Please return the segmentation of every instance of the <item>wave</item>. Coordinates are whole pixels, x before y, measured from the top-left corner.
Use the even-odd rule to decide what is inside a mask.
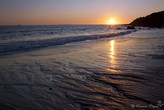
[[[113,37],[121,35],[129,34],[136,31],[136,30],[132,31],[129,31],[116,33],[108,34],[97,35],[81,36],[65,37],[60,38],[46,39],[35,40],[25,41],[20,41],[5,43],[1,43],[0,46],[0,53],[4,53],[16,51],[24,51],[33,49],[37,48],[41,48],[50,46],[63,45],[69,43],[77,42],[80,41],[91,40],[95,39],[106,38]]]

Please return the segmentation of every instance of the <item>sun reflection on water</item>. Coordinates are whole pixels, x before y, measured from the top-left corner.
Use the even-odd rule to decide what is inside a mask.
[[[111,60],[114,60],[115,50],[114,51],[115,42],[116,41],[112,40],[110,42],[110,56]]]
[[[109,48],[110,46],[109,51],[109,62],[110,64],[108,70],[114,72],[115,72],[114,67],[115,69],[115,40],[111,40],[109,44]]]

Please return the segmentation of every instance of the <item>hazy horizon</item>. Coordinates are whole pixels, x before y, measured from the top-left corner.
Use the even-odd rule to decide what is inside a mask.
[[[0,0],[0,16],[1,14],[0,21],[0,25],[98,25],[96,24],[103,25],[108,24],[108,20],[112,18],[114,18],[116,22],[116,24],[128,24],[134,20],[135,19],[139,17],[145,16],[152,13],[164,10],[163,5],[164,7],[164,1],[162,0],[134,0],[136,1],[127,0],[121,1],[123,0],[114,0],[116,1],[110,0],[89,0],[91,1],[85,0],[49,0],[43,1],[45,0],[16,0],[12,1],[8,0]]]

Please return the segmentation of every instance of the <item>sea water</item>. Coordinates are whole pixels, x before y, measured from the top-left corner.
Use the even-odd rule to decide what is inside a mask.
[[[0,26],[0,51],[1,53],[5,52],[18,51],[30,50],[32,49],[45,47],[58,45],[62,45],[68,43],[93,39],[115,36],[119,34],[121,34],[119,35],[126,34],[132,32],[125,29],[127,28],[123,25],[117,25],[112,27],[107,25],[48,25],[46,26]]]

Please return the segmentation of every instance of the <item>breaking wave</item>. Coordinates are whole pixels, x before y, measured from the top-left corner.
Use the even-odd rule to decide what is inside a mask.
[[[95,35],[87,35],[81,36],[65,37],[58,38],[44,39],[35,40],[23,41],[18,41],[5,43],[1,43],[0,46],[0,53],[3,53],[17,51],[24,51],[33,49],[37,48],[41,48],[50,46],[63,45],[69,43],[78,42],[80,41],[91,40],[103,38],[107,38],[114,37],[116,36],[129,34],[136,31],[137,30],[132,30],[134,31],[128,31],[109,34]]]

